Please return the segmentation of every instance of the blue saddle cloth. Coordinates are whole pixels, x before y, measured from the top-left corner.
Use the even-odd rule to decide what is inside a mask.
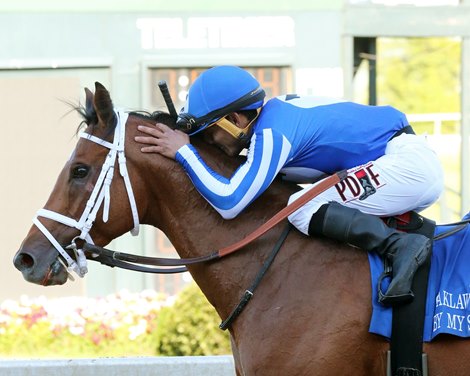
[[[423,340],[429,342],[438,335],[444,333],[464,337],[470,337],[470,224],[465,228],[450,236],[434,242],[429,279],[424,327]],[[377,299],[377,281],[383,270],[383,261],[376,253],[369,253],[369,258],[372,282],[372,314],[369,332],[381,335],[387,338],[391,338],[392,314],[392,309],[381,305]],[[436,226],[435,235],[445,232],[456,226]],[[382,287],[384,292],[389,281],[385,281]],[[470,212],[463,218],[470,219]]]

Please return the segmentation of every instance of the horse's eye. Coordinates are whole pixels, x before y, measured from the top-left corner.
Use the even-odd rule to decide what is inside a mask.
[[[71,178],[76,179],[82,179],[84,178],[88,175],[89,169],[88,167],[83,165],[80,165],[73,168],[71,174]]]

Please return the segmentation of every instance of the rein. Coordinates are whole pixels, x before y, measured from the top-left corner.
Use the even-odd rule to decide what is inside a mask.
[[[432,240],[437,241],[446,238],[462,230],[469,225],[470,221],[470,219],[466,220],[464,220],[457,222],[447,224],[439,225],[439,227],[444,226],[454,226],[456,227],[450,229],[447,231],[435,236]]]
[[[107,266],[124,268],[130,270],[152,273],[176,273],[188,271],[186,267],[182,267],[170,269],[155,268],[141,265],[162,266],[176,266],[189,265],[219,259],[237,251],[261,236],[301,207],[316,196],[340,182],[347,176],[347,171],[340,171],[320,181],[314,185],[304,194],[288,205],[257,229],[238,242],[210,253],[206,255],[192,258],[164,258],[141,256],[117,251],[113,251],[87,242],[83,246],[87,259],[99,262]]]
[[[86,257],[84,251],[76,246],[76,239],[81,239],[86,242],[93,244],[93,241],[89,233],[96,218],[97,213],[103,204],[103,221],[107,222],[109,217],[110,197],[110,187],[113,180],[115,162],[118,161],[120,174],[124,181],[132,213],[134,223],[134,227],[131,231],[132,235],[136,236],[139,232],[139,217],[135,200],[126,164],[125,149],[125,125],[127,121],[128,114],[122,111],[116,111],[117,124],[115,129],[113,143],[109,142],[87,133],[82,133],[80,137],[96,143],[109,149],[109,152],[102,167],[100,174],[89,199],[81,216],[78,221],[74,219],[48,209],[40,209],[33,219],[33,222],[52,244],[67,263],[65,266],[69,271],[73,271],[80,277],[84,277],[88,270]],[[64,248],[41,222],[38,217],[48,218],[65,225],[79,230],[80,234],[73,239],[70,244]],[[74,260],[66,250],[72,250],[76,260]],[[59,256],[59,261],[63,261]]]

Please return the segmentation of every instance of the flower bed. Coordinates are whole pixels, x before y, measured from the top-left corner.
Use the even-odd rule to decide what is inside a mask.
[[[144,291],[140,293],[131,293],[123,291],[103,298],[93,298],[77,297],[54,299],[22,297],[19,301],[6,300],[0,306],[0,357],[26,357],[30,358],[55,357],[139,356],[156,355],[156,335],[157,317],[162,306],[170,304],[172,301],[152,291]]]

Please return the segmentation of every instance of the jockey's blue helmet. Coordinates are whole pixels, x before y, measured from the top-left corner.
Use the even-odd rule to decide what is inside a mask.
[[[185,104],[178,116],[177,122],[178,128],[187,133],[193,135],[203,130],[218,120],[232,112],[243,110],[259,109],[263,106],[265,94],[258,81],[247,71],[237,66],[216,66],[205,71],[194,81],[189,90]]]

